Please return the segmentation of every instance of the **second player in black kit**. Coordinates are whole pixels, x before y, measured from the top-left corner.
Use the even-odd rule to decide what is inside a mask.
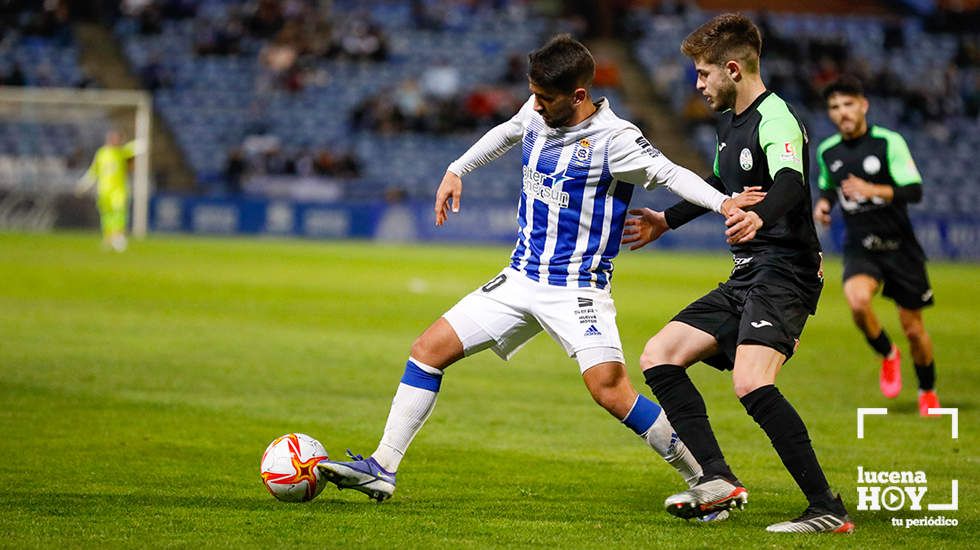
[[[768,194],[778,182],[779,189],[752,210],[765,222],[750,241],[732,244],[733,270],[728,281],[678,314],[674,319],[696,327],[714,336],[719,341],[719,353],[704,362],[723,370],[733,369],[737,344],[758,343],[774,348],[788,358],[792,356],[807,317],[815,312],[822,288],[820,245],[810,214],[811,204],[807,179],[809,161],[805,129],[792,107],[770,91],[765,91],[746,110],[736,115],[731,109],[722,114],[717,126],[718,142],[714,173],[707,181],[726,194],[741,193],[746,187],[759,186]],[[673,230],[708,211],[688,202],[680,202],[664,212],[668,226]],[[750,295],[767,299],[747,300]]]
[[[679,436],[704,469],[697,486],[666,498],[665,509],[677,517],[688,518],[743,505],[749,494],[728,465],[710,425],[704,400],[685,369],[701,360],[721,370],[731,370],[735,393],[746,411],[768,436],[775,450],[809,502],[802,516],[768,526],[767,531],[792,533],[851,532],[855,528],[839,497],[834,497],[814,451],[804,421],[775,385],[776,374],[794,352],[808,316],[814,313],[822,287],[820,246],[810,212],[811,202],[807,180],[808,156],[806,131],[791,108],[763,85],[759,68],[761,36],[753,23],[741,15],[724,13],[698,28],[684,40],[681,50],[693,60],[698,77],[697,86],[711,108],[721,113],[714,169],[708,181],[727,194],[762,188],[766,198],[745,211],[727,217],[727,234],[735,262],[729,279],[684,309],[648,341],[640,361],[647,382]],[[623,242],[635,249],[705,212],[701,207],[682,202],[662,213],[646,209],[632,211],[641,217],[628,220]]]
[[[897,304],[902,327],[909,341],[919,385],[919,407],[921,416],[929,416],[929,408],[939,408],[939,402],[934,388],[935,370],[931,340],[924,326],[921,309],[933,304],[933,294],[926,270],[926,255],[915,236],[906,205],[922,200],[922,180],[905,141],[899,133],[867,122],[868,103],[859,80],[845,75],[824,90],[829,116],[840,131],[819,144],[817,155],[821,196],[814,211],[814,218],[829,226],[831,210],[835,204],[840,206],[846,226],[844,245],[844,291],[855,322],[872,348],[883,358],[879,380],[880,388],[885,397],[894,398],[901,392],[901,354],[880,325],[871,304],[873,296],[879,291]]]

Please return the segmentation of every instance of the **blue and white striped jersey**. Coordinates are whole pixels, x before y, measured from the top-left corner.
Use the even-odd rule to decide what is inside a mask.
[[[648,188],[663,185],[690,201],[717,211],[726,197],[691,172],[671,162],[648,142],[634,124],[617,117],[603,97],[596,103],[597,111],[586,120],[572,127],[550,128],[534,110],[533,95],[513,118],[491,130],[463,155],[449,166],[449,171],[461,176],[488,163],[520,142],[523,159],[523,176],[517,216],[518,234],[510,265],[533,280],[556,286],[608,288],[613,270],[613,258],[618,254],[628,207],[635,184]]]

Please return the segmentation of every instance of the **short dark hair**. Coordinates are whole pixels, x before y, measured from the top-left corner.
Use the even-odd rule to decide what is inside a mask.
[[[735,13],[727,13],[719,15],[697,28],[686,37],[681,45],[681,51],[695,62],[702,61],[712,64],[721,65],[731,58],[740,62],[748,72],[758,72],[762,43],[760,31],[753,22],[741,14]]]
[[[529,69],[528,76],[533,83],[546,89],[562,92],[571,92],[580,87],[587,88],[591,85],[595,72],[595,60],[587,48],[568,34],[558,34],[549,40],[545,45],[529,54]]]
[[[843,75],[825,87],[822,92],[822,96],[825,102],[834,94],[840,94],[859,97],[865,96],[862,83],[858,78],[852,75]]]

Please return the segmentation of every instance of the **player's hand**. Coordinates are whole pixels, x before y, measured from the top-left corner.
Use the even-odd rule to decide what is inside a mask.
[[[86,178],[82,176],[76,183],[74,189],[74,195],[77,197],[82,197],[88,193],[92,186],[92,182]]]
[[[462,188],[462,182],[459,176],[451,172],[447,171],[436,193],[434,209],[436,217],[436,226],[440,226],[448,220],[450,209],[454,212],[458,212],[460,207],[460,200]]]
[[[841,189],[843,193],[848,199],[859,202],[866,199],[872,199],[875,195],[875,185],[861,178],[859,178],[849,173],[847,178],[841,182]]]
[[[722,204],[722,213],[727,217],[734,213],[731,209],[743,209],[761,202],[767,194],[761,190],[761,186],[751,186],[745,187],[742,193],[739,193],[730,199],[726,199]]]
[[[819,223],[825,227],[829,227],[831,224],[831,214],[832,206],[828,200],[824,198],[819,198],[813,212],[813,217],[815,222]]]
[[[628,218],[625,223],[621,244],[630,244],[630,250],[636,250],[657,239],[669,229],[663,212],[655,211],[647,208],[629,210],[629,214],[639,217]]]
[[[726,231],[727,242],[730,244],[738,244],[746,242],[754,238],[757,232],[763,225],[762,219],[753,211],[745,211],[739,210],[727,218],[725,223],[728,228]]]

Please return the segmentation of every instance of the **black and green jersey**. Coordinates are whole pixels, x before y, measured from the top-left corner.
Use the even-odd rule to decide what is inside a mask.
[[[784,170],[791,170],[799,173],[806,188],[805,199],[796,205],[785,215],[765,224],[750,242],[732,246],[732,252],[739,256],[764,251],[771,253],[782,250],[791,254],[798,252],[813,253],[821,251],[811,214],[812,206],[808,182],[808,140],[804,126],[792,108],[785,101],[767,90],[744,111],[736,116],[732,109],[723,113],[718,125],[718,141],[713,173],[721,180],[727,193],[737,193],[750,186],[761,186],[763,191],[768,191],[773,185],[776,174]]]
[[[902,201],[886,202],[879,198],[857,201],[846,198],[840,190],[841,182],[851,174],[872,183],[901,187],[921,184],[921,178],[905,141],[899,133],[877,126],[870,126],[868,132],[855,139],[845,141],[839,133],[828,138],[818,146],[819,186],[823,193],[836,191],[846,225],[845,249],[861,248],[886,250],[904,246],[920,250],[909,219],[906,204]]]

